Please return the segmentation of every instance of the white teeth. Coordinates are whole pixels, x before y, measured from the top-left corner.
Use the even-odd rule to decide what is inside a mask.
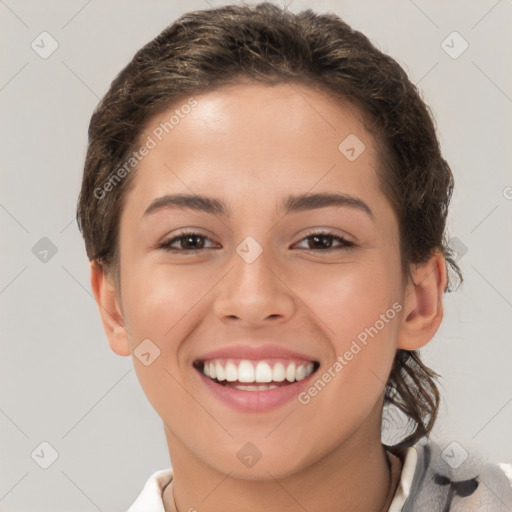
[[[238,366],[238,382],[245,382],[249,383],[255,381],[255,372],[253,364],[246,360],[242,360]]]
[[[259,362],[256,367],[255,377],[255,381],[264,383],[265,382],[272,382],[272,370],[269,364],[265,362]]]
[[[213,361],[209,363],[209,374],[212,379],[216,378],[216,366],[214,362]]]
[[[221,359],[217,360],[205,361],[203,367],[203,372],[205,376],[218,381],[249,383],[259,383],[264,384],[272,382],[282,382],[286,380],[291,383],[302,380],[311,374],[315,368],[312,362],[297,365],[294,361],[289,363],[276,362],[272,365],[265,361],[258,361],[257,363],[247,360],[242,360],[237,364],[232,360]],[[257,386],[234,386],[240,389],[249,390],[259,390]],[[274,389],[267,385],[259,387],[265,389]]]
[[[238,380],[238,372],[237,368],[235,364],[231,362],[227,362],[225,369],[226,373],[226,380],[229,382],[233,382]]]
[[[295,365],[296,364],[292,363],[287,367],[285,376],[287,381],[292,382],[296,381],[295,380]]]
[[[272,385],[264,385],[254,386],[236,385],[235,388],[240,390],[249,391],[261,391],[278,388],[280,386]]]
[[[296,379],[299,381],[304,379],[306,375],[306,369],[304,365],[299,365],[296,371]]]
[[[224,367],[218,362],[215,363],[216,376],[217,380],[222,381],[224,381],[226,378]]]
[[[278,362],[274,366],[272,372],[272,380],[276,382],[281,382],[285,380],[285,369],[283,364]]]

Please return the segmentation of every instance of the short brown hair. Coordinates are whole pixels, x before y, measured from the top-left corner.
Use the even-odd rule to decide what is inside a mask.
[[[334,98],[352,102],[369,121],[380,150],[382,168],[379,177],[382,188],[391,202],[399,222],[401,256],[404,275],[409,273],[410,265],[426,262],[438,250],[462,282],[461,272],[453,258],[445,234],[446,217],[453,188],[453,175],[441,154],[432,117],[417,89],[397,62],[377,49],[362,33],[354,30],[334,14],[318,14],[309,9],[299,13],[294,13],[267,2],[253,6],[232,5],[184,14],[136,53],[132,60],[117,76],[92,115],[89,128],[89,140],[82,185],[77,210],[77,221],[84,238],[88,257],[102,265],[107,272],[118,264],[118,229],[125,196],[133,180],[134,172],[114,184],[108,194],[98,193],[136,148],[143,130],[151,118],[184,98],[248,79],[271,85],[278,83],[300,84],[326,92]],[[437,374],[424,365],[416,351],[398,350],[386,387],[385,402],[395,406],[405,413],[411,427],[400,444],[407,447],[429,433],[434,423],[439,405],[439,393],[434,380]],[[450,277],[445,291],[451,291]]]

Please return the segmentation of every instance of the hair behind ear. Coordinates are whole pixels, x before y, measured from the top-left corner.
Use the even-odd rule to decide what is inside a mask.
[[[397,444],[394,448],[409,447],[431,432],[437,416],[440,400],[440,395],[435,380],[439,375],[424,364],[421,360],[418,352],[399,349],[396,354],[391,372],[386,387],[385,401],[401,410],[408,417],[409,423],[413,431]]]

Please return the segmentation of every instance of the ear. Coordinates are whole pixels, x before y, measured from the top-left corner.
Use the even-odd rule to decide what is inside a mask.
[[[404,313],[401,320],[397,348],[407,350],[416,350],[427,344],[433,337],[438,329],[443,317],[443,309],[442,298],[447,282],[447,276],[445,260],[441,252],[437,251],[426,264],[416,265],[411,269],[413,283],[409,280],[404,301]]]
[[[124,321],[117,290],[111,278],[105,272],[102,266],[95,261],[92,261],[90,268],[91,287],[96,301],[98,305],[104,329],[108,339],[111,349],[117,354],[121,356],[126,356],[130,355],[130,349],[127,337],[126,327]]]

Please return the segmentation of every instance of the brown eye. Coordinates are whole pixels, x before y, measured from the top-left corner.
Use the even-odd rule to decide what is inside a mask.
[[[302,239],[303,241],[307,241],[308,245],[306,249],[323,252],[322,251],[326,252],[330,251],[350,248],[351,247],[355,247],[355,244],[336,234],[327,232],[328,233],[321,232],[317,233],[314,233]],[[333,247],[333,243],[334,241],[339,243],[340,245]]]
[[[197,233],[189,232],[191,233],[183,233],[169,240],[162,243],[158,248],[173,252],[193,252],[205,249],[205,241],[210,240],[208,237]]]

